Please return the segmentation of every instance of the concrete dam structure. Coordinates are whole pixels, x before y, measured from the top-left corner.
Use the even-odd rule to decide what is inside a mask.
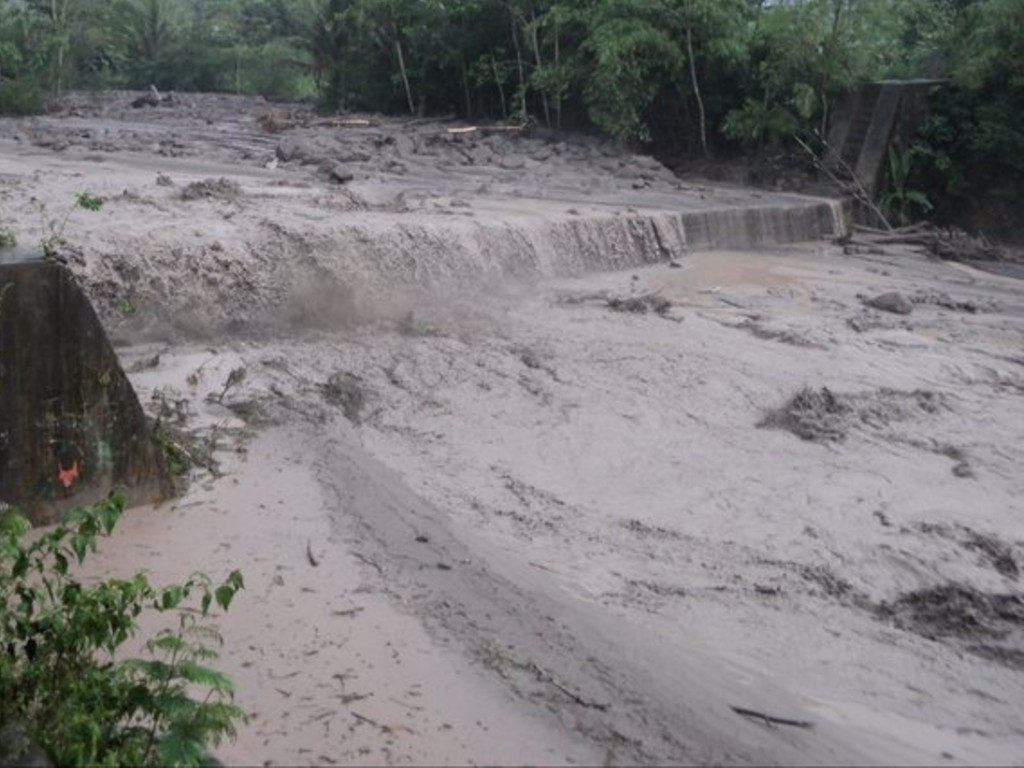
[[[143,410],[89,301],[68,269],[25,251],[0,251],[0,501],[25,513],[36,524],[52,523],[66,509],[98,500],[115,489],[124,489],[130,503],[156,502],[163,496],[166,485],[160,452],[151,435]]]

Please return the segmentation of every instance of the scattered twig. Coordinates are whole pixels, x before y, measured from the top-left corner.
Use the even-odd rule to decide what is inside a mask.
[[[548,683],[559,690],[577,704],[585,708],[594,709],[601,711],[606,711],[610,708],[610,704],[590,701],[585,699],[559,682],[552,674],[542,668],[534,662],[529,662],[528,667],[534,671],[539,681]]]
[[[333,611],[333,615],[340,617],[353,617],[364,610],[364,607],[359,606],[348,609]]]
[[[417,733],[407,726],[399,724],[393,725],[382,724],[353,710],[349,710],[352,715],[362,722],[364,722],[380,729],[383,734],[391,734],[397,731],[404,731],[411,734]]]
[[[304,724],[308,724],[326,719],[334,714],[334,710],[326,710],[306,720]]]
[[[380,575],[384,576],[384,569],[379,563],[368,557],[357,552],[351,552],[355,558],[377,570]]]
[[[307,539],[307,548],[306,550],[307,558],[311,566],[318,567],[321,562],[317,559],[312,550],[311,540]]]
[[[718,300],[727,305],[740,309],[749,309],[746,305],[742,303],[726,297],[720,296]]]
[[[299,671],[294,671],[284,675],[275,676],[273,672],[268,672],[268,677],[273,680],[283,680],[293,678],[299,675]]]
[[[340,698],[342,704],[347,705],[353,702],[363,700],[369,698],[374,694],[371,693],[354,693],[350,694],[342,694]]]
[[[365,716],[353,710],[350,710],[350,714],[358,720],[365,723],[369,724],[378,728],[384,729],[386,727],[371,718]]]
[[[246,376],[246,368],[242,366],[231,370],[223,387],[217,399],[218,404],[222,402],[229,389],[243,382]]]
[[[784,718],[766,714],[758,711],[736,706],[729,706],[735,713],[742,716],[761,720],[767,725],[783,725],[801,728],[813,728],[813,723],[809,721]]]
[[[389,697],[389,700],[401,706],[409,709],[415,711],[422,711],[425,709],[424,707],[408,703],[400,700],[394,697]]]

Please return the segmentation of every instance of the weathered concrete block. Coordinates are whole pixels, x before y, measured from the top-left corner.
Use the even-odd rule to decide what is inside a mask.
[[[9,252],[6,258],[0,253],[0,501],[19,508],[36,524],[52,522],[67,508],[98,500],[115,488],[124,488],[130,503],[149,503],[161,499],[169,488],[160,451],[152,436],[138,400],[89,301],[65,266],[36,259],[10,260]]]

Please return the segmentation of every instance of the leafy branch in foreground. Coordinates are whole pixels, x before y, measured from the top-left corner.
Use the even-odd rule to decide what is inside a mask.
[[[0,248],[5,248],[17,246],[17,239],[13,229],[0,218]]]
[[[221,636],[206,622],[214,605],[226,611],[244,582],[237,570],[217,585],[205,574],[195,574],[183,583],[157,589],[141,573],[127,580],[113,578],[94,584],[83,584],[72,573],[97,546],[98,537],[111,534],[123,510],[123,500],[116,496],[94,505],[74,509],[59,526],[31,536],[29,522],[10,508],[0,514],[0,731],[24,733],[58,765],[197,765],[210,762],[209,748],[235,735],[235,723],[247,719],[244,711],[234,704],[231,679],[208,665],[216,659]],[[146,645],[151,658],[118,660],[115,652],[137,632],[137,618],[146,610],[177,614],[176,628],[163,630]],[[21,754],[0,754],[0,763],[17,762]]]
[[[840,154],[827,142],[819,136],[817,138],[823,148],[823,154],[817,153],[808,143],[798,136],[794,134],[793,139],[810,158],[816,168],[827,175],[830,180],[839,188],[867,207],[887,231],[892,231],[893,227],[881,209],[874,201],[861,182],[856,173],[842,158]],[[839,171],[846,176],[845,182],[830,165],[830,160],[836,165]]]
[[[88,211],[95,212],[100,210],[104,202],[103,198],[84,192],[76,195],[74,203],[60,217],[48,218],[46,204],[40,200],[32,198],[40,214],[43,235],[40,241],[40,246],[45,257],[49,259],[58,258],[60,246],[65,242],[63,237],[66,226],[76,208],[81,208]]]

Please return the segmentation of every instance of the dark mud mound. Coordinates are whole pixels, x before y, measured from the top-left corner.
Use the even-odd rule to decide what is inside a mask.
[[[614,311],[637,314],[645,314],[649,311],[661,316],[666,316],[673,306],[669,300],[655,294],[647,294],[642,296],[624,297],[612,297],[607,300],[607,306]]]
[[[949,584],[905,594],[893,602],[881,604],[878,609],[878,617],[892,622],[899,627],[932,640],[943,641],[962,647],[966,651],[992,660],[1012,668],[1024,670],[1024,598],[1016,594],[996,594],[981,592],[965,585]]]
[[[765,428],[784,429],[806,440],[817,441],[836,441],[844,439],[847,433],[847,425],[851,407],[844,399],[835,395],[825,386],[818,390],[805,388],[792,397],[784,406],[768,413],[758,426]]]
[[[237,183],[222,177],[218,179],[210,178],[188,184],[181,192],[180,198],[185,201],[190,201],[204,199],[212,199],[233,200],[242,195],[242,189]]]
[[[908,392],[884,388],[871,392],[851,394],[835,394],[825,386],[817,390],[805,387],[780,408],[769,411],[757,426],[764,428],[784,429],[806,440],[822,442],[841,441],[855,428],[882,429],[894,422],[904,421],[920,415],[937,413],[943,406],[942,398],[934,392],[923,390]]]

